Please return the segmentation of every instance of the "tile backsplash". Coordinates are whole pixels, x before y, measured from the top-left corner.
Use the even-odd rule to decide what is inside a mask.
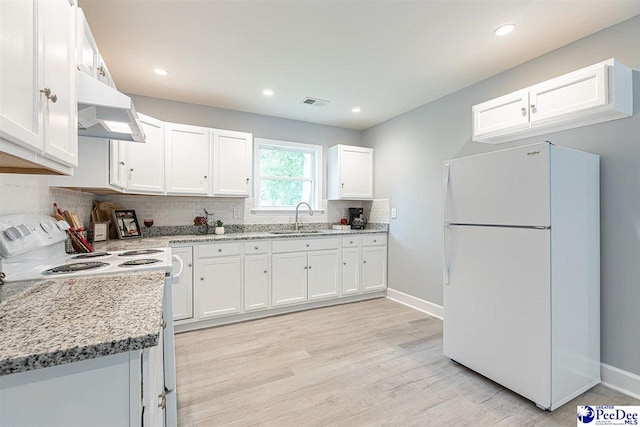
[[[213,214],[215,219],[219,219],[228,225],[288,224],[294,221],[294,213],[278,214],[265,214],[253,212],[254,198],[218,198],[175,196],[107,195],[96,195],[89,193],[48,187],[48,176],[9,174],[0,174],[0,215],[23,213],[52,214],[54,201],[63,210],[68,210],[78,214],[80,222],[86,227],[90,222],[90,213],[94,199],[102,201],[107,200],[119,203],[126,209],[134,209],[140,221],[144,215],[153,216],[155,226],[193,226],[193,218],[204,215],[204,209]],[[326,224],[338,223],[341,218],[348,218],[348,207],[363,207],[366,217],[373,223],[389,223],[389,202],[386,198],[372,201],[323,201],[323,211],[309,216],[305,210],[301,211],[300,218],[303,223]]]
[[[80,223],[87,227],[90,221],[90,213],[94,198],[94,194],[55,188],[49,188],[48,183],[48,177],[37,175],[5,174],[0,174],[0,216],[20,213],[52,215],[53,211],[53,202],[57,203],[60,209],[74,212],[78,215]]]

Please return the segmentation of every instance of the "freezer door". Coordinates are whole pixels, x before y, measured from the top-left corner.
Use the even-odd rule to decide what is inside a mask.
[[[444,286],[444,351],[445,355],[546,408],[551,407],[550,335],[549,230],[487,227],[450,226],[445,234],[448,241],[448,267],[450,271],[450,284]]]
[[[549,226],[549,143],[544,142],[485,154],[452,160],[445,163],[445,222],[467,224],[483,224],[529,226]]]

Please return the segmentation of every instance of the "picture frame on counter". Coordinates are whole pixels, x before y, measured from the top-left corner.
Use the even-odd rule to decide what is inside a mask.
[[[109,240],[109,227],[110,221],[105,222],[97,222],[91,223],[91,228],[90,228],[92,235],[92,241],[95,242],[105,241]]]
[[[118,237],[120,239],[141,238],[142,235],[138,220],[136,215],[135,210],[113,210],[113,218]]]

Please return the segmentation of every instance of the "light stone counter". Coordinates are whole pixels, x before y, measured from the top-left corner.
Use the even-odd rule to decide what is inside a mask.
[[[156,346],[158,342],[162,318],[164,271],[147,272],[66,278],[10,283],[0,286],[0,376]]]
[[[269,239],[296,239],[348,235],[377,234],[387,234],[387,230],[322,230],[312,233],[296,233],[292,231],[290,234],[276,234],[269,232],[231,233],[220,235],[209,234],[205,235],[179,235],[139,238],[118,240],[112,240],[105,242],[96,242],[93,248],[97,251],[108,251],[159,248],[178,245],[212,243],[216,242]]]

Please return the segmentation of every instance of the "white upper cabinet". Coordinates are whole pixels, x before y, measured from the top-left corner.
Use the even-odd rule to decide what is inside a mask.
[[[336,145],[329,148],[328,171],[328,200],[370,200],[374,198],[373,181],[373,158],[374,150],[370,148],[342,145]]]
[[[68,0],[0,2],[0,56],[2,60],[0,67],[0,121],[0,145],[3,151],[34,164],[36,170],[39,165],[59,173],[69,174],[72,167],[77,165],[77,114],[75,94],[75,61],[76,7],[71,5]],[[8,143],[28,150],[13,149]],[[24,166],[24,162],[16,161],[16,167]],[[1,164],[0,170],[5,166],[10,168],[12,164]]]
[[[209,129],[201,127],[169,123],[165,123],[166,169],[166,193],[171,194],[186,194],[207,195],[209,190]]]
[[[252,157],[253,139],[252,134],[248,133],[220,130],[211,130],[212,141],[211,154],[212,184],[211,195],[216,196],[235,196],[246,197],[250,196],[250,182],[252,174]]]
[[[164,192],[165,166],[165,160],[164,141],[165,135],[163,122],[150,117],[139,114],[140,121],[146,138],[144,143],[130,142],[120,142],[127,147],[128,171],[127,189],[139,193],[156,193],[161,194]]]
[[[77,69],[90,76],[106,84],[111,87],[115,88],[115,84],[106,66],[105,62],[100,53],[87,21],[82,10],[78,8],[78,16],[77,23],[78,27],[77,42]]]
[[[605,61],[480,104],[472,106],[473,120],[473,140],[478,142],[499,143],[542,134],[631,116],[633,112],[632,87],[632,71],[614,59]]]

